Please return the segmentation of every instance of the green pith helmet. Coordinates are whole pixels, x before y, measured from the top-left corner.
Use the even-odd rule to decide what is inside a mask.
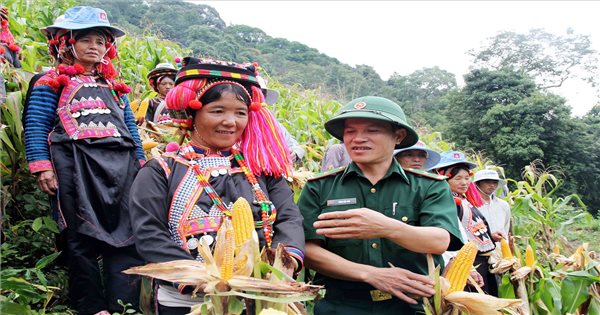
[[[417,134],[407,122],[406,117],[401,107],[397,104],[385,98],[374,96],[365,96],[353,100],[348,103],[331,119],[325,123],[325,129],[336,138],[343,141],[344,127],[344,121],[349,118],[359,118],[374,119],[389,122],[396,126],[407,130],[407,135],[400,144],[396,145],[395,149],[405,148],[414,145],[419,139]]]

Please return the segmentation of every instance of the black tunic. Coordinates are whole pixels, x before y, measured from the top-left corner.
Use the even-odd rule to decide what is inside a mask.
[[[163,159],[170,171],[170,175],[166,176],[165,171],[158,159],[151,160],[141,169],[136,178],[131,189],[130,208],[131,219],[138,251],[143,258],[150,262],[164,262],[181,259],[195,259],[196,257],[177,243],[177,237],[169,226],[169,220],[175,215],[169,212],[174,202],[182,202],[173,199],[181,184],[189,175],[190,166],[177,161],[172,157],[163,154]],[[256,179],[267,197],[277,209],[277,217],[273,227],[274,233],[272,246],[276,247],[278,243],[304,251],[304,236],[302,224],[302,218],[293,199],[293,193],[284,178],[276,178],[264,176],[260,176]],[[252,203],[253,197],[251,185],[235,161],[231,159],[231,173],[208,178],[210,183],[226,205],[235,202],[238,197],[243,197],[250,202],[255,221],[260,220],[260,207]],[[207,214],[213,206],[213,202],[203,190],[195,204]],[[262,229],[257,231],[261,247],[266,244]]]

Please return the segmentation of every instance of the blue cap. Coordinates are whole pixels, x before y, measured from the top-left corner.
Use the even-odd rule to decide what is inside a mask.
[[[446,168],[446,167],[458,164],[466,164],[469,169],[473,169],[477,167],[477,165],[471,162],[467,161],[466,157],[465,157],[464,153],[457,151],[450,151],[446,152],[443,152],[440,154],[441,158],[438,164],[437,164],[429,169],[435,169]]]
[[[107,14],[104,10],[97,8],[86,6],[77,6],[67,10],[64,15],[64,18],[56,20],[54,24],[40,30],[46,35],[53,33],[61,29],[72,30],[78,30],[96,27],[101,27],[109,29],[115,38],[125,35],[123,31],[110,25]]]
[[[429,170],[434,166],[440,161],[441,157],[439,153],[433,150],[427,148],[425,143],[419,140],[415,145],[405,148],[394,150],[394,156],[397,156],[400,152],[412,150],[418,150],[423,151],[427,153],[427,158],[423,166],[423,170]]]

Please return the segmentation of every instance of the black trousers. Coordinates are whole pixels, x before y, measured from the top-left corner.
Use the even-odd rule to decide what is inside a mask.
[[[140,276],[122,274],[122,271],[131,267],[144,265],[145,263],[139,256],[134,245],[119,248],[72,230],[68,229],[63,231],[64,250],[69,272],[69,296],[72,308],[82,315],[94,314],[107,309],[110,313],[123,311],[123,306],[119,305],[118,300],[122,300],[124,304],[131,303],[133,309],[138,310],[139,306],[140,282]]]

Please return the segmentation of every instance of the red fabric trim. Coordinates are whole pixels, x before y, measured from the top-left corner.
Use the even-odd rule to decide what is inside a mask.
[[[53,166],[51,162],[48,160],[41,160],[37,161],[31,162],[29,164],[29,169],[31,174],[39,173],[40,172],[49,170],[53,170]]]

